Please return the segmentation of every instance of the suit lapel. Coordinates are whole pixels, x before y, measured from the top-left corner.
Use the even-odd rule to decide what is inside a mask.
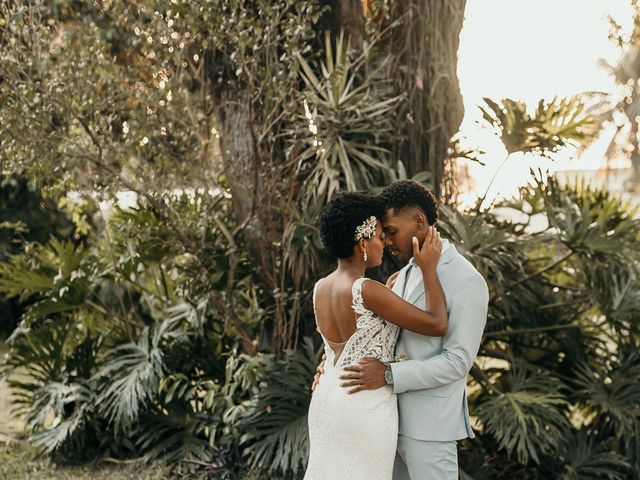
[[[407,280],[407,273],[410,264],[407,264],[400,272],[396,281],[392,289],[392,291],[402,298],[402,293],[404,289],[405,284]]]
[[[424,283],[420,280],[412,290],[413,291],[409,292],[406,298],[406,301],[411,304],[415,304],[419,298],[425,294],[424,287]]]
[[[425,294],[424,287],[424,283],[420,280],[412,290],[406,297],[406,301],[409,303],[414,304]],[[454,258],[457,253],[456,249],[452,243],[442,255],[438,263],[438,270],[442,269],[442,266],[447,264],[451,262]]]

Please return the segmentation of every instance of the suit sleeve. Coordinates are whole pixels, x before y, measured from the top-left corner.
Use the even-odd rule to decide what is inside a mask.
[[[466,376],[474,363],[480,344],[486,322],[489,294],[486,282],[480,275],[466,281],[458,286],[451,297],[451,307],[448,318],[449,323],[447,335],[443,339],[443,347],[441,353],[424,360],[410,360],[392,363],[391,365],[394,382],[393,392],[395,393],[439,387],[456,381]]]

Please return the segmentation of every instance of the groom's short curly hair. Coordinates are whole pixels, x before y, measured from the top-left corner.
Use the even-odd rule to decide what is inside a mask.
[[[351,257],[353,253],[353,248],[356,244],[355,238],[356,228],[372,215],[381,220],[384,214],[384,207],[379,198],[372,195],[367,192],[351,192],[337,194],[321,211],[318,222],[321,238],[326,250],[333,256],[341,259]]]
[[[432,192],[423,185],[413,180],[401,180],[393,183],[384,188],[380,195],[381,200],[384,205],[385,210],[391,208],[397,213],[406,208],[413,207],[419,208],[425,215],[429,224],[433,226],[437,223],[439,217],[439,213],[435,197]]]

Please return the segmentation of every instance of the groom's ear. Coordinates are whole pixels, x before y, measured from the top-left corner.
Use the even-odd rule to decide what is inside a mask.
[[[419,231],[424,230],[429,226],[426,216],[421,212],[417,212],[414,218]]]

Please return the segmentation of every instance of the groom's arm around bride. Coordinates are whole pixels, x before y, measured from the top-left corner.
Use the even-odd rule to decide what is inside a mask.
[[[447,298],[449,309],[449,331],[442,340],[442,350],[425,359],[413,359],[391,363],[394,393],[403,393],[409,391],[437,388],[465,378],[474,363],[480,344],[486,321],[488,298],[487,284],[482,277],[474,275],[457,285],[455,289]],[[344,387],[355,386],[350,392],[378,388],[385,384],[384,374],[387,366],[373,359],[363,359],[361,364],[348,366],[344,369],[354,373],[344,375],[344,379],[350,381],[344,383]]]

